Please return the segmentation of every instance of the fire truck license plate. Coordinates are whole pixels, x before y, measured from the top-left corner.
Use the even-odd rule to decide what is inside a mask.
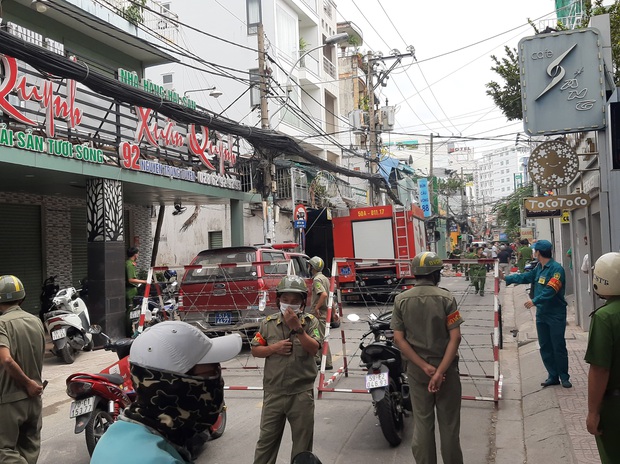
[[[60,329],[59,329],[52,332],[51,337],[52,335],[52,340],[58,340],[63,338],[66,337],[66,329],[64,328]]]
[[[232,316],[230,312],[217,312],[216,315],[215,320],[215,324],[219,325],[226,324],[231,324],[232,322]]]
[[[366,380],[366,388],[369,389],[383,387],[387,386],[389,383],[388,372],[377,374],[372,374],[366,375],[365,382]]]
[[[73,401],[70,407],[70,419],[93,411],[95,402],[95,397],[93,396],[81,400]]]
[[[130,312],[130,319],[138,319],[140,316],[141,310],[134,310]]]

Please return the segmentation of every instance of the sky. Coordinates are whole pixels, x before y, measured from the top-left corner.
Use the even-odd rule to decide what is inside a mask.
[[[339,21],[352,21],[363,32],[364,44],[359,48],[363,52],[370,50],[388,56],[393,48],[404,54],[408,45],[414,45],[417,62],[407,56],[392,73],[386,87],[380,90],[382,107],[387,97],[390,105],[397,105],[396,127],[392,135],[384,134],[384,141],[403,139],[417,139],[431,135],[484,138],[494,140],[474,141],[453,140],[459,145],[473,148],[477,158],[482,153],[515,143],[516,134],[523,131],[522,121],[508,122],[487,94],[485,84],[491,81],[504,82],[490,68],[494,65],[490,56],[495,55],[500,59],[505,56],[504,47],[516,48],[521,38],[534,35],[534,30],[528,23],[529,18],[541,29],[555,24],[555,0],[476,0],[470,1],[458,0],[412,1],[398,0],[336,0]],[[386,61],[386,67],[390,67],[393,61]]]

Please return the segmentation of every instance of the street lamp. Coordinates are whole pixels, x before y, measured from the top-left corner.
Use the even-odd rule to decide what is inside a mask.
[[[301,54],[295,62],[287,74],[287,80],[284,88],[286,89],[287,95],[287,101],[290,97],[290,93],[292,89],[289,87],[291,84],[292,74],[294,70],[304,57],[310,53],[323,47],[326,45],[333,45],[348,41],[350,36],[346,33],[341,33],[330,36],[325,39],[323,44],[319,45],[308,50]],[[285,102],[272,116],[273,117],[284,106],[288,107]],[[284,116],[284,114],[280,119],[281,122]],[[276,126],[274,130],[278,127]]]
[[[215,86],[207,88],[195,89],[188,90],[183,93],[183,96],[185,96],[189,93],[193,92],[206,91],[210,91],[209,95],[212,97],[216,98],[220,97],[223,93],[219,90],[217,90]]]

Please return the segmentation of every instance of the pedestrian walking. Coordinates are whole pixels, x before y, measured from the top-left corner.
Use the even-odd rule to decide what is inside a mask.
[[[408,362],[407,373],[412,398],[413,420],[412,452],[416,463],[437,464],[437,451],[435,439],[435,415],[438,421],[442,460],[444,464],[463,464],[463,458],[460,441],[461,386],[458,365],[458,349],[461,338],[460,326],[463,322],[454,297],[450,291],[438,287],[441,277],[442,261],[435,253],[425,252],[417,255],[412,261],[412,272],[415,276],[415,287],[398,295],[395,299],[391,322],[395,342]]]
[[[130,338],[133,334],[133,329],[131,326],[130,313],[133,308],[133,300],[138,294],[138,288],[140,284],[146,284],[146,281],[137,278],[137,261],[139,252],[138,248],[130,247],[126,251],[127,259],[125,263],[126,283],[126,303],[125,326],[125,335]]]
[[[322,272],[324,265],[324,260],[317,256],[313,256],[308,262],[308,267],[313,279],[311,299],[311,309],[310,313],[316,317],[319,321],[319,329],[322,343],[324,341],[326,328],[326,324],[328,295],[330,284],[328,279]],[[327,349],[326,370],[333,370],[331,351],[328,343]],[[316,357],[317,366],[321,364],[322,353],[318,351]],[[335,315],[334,310],[331,315]]]
[[[504,275],[508,275],[510,272],[512,252],[510,248],[504,245],[501,245],[497,256],[499,263],[499,269]]]
[[[614,464],[620,462],[620,396],[620,253],[615,252],[603,255],[596,261],[593,272],[593,289],[599,297],[606,300],[606,304],[592,313],[588,344],[585,359],[590,365],[588,379],[588,413],[586,423],[587,430],[595,436],[602,464]]]
[[[194,438],[216,423],[224,405],[224,382],[221,375],[220,363],[235,357],[241,351],[242,341],[238,333],[210,339],[199,329],[183,321],[164,321],[147,329],[133,341],[129,357],[131,376],[136,393],[136,399],[108,429],[98,442],[91,459],[90,464],[131,464],[168,463],[180,464],[193,462],[192,449]]]
[[[45,334],[42,322],[38,317],[22,310],[20,306],[26,295],[23,284],[17,277],[3,274],[0,278],[0,463],[36,464],[40,450],[40,435],[42,424],[42,368],[45,345]]]
[[[472,284],[475,290],[475,294],[480,294],[480,296],[484,296],[484,292],[486,281],[486,274],[487,272],[486,265],[481,263],[476,264],[470,264],[470,276]],[[481,246],[476,249],[476,259],[487,259],[484,255],[484,250]]]
[[[534,246],[534,257],[538,260],[538,264],[533,270],[520,274],[514,274],[507,276],[500,274],[500,278],[504,278],[506,285],[530,283],[533,291],[533,297],[525,303],[525,307],[529,309],[536,305],[536,324],[541,357],[549,377],[540,385],[544,387],[561,384],[566,388],[572,388],[568,371],[568,357],[565,340],[566,318],[566,311],[567,303],[564,297],[565,291],[565,272],[562,266],[552,258],[552,244],[546,240],[538,240]]]
[[[286,276],[279,283],[276,290],[276,303],[281,312],[269,316],[260,323],[259,330],[251,342],[252,356],[265,358],[263,385],[264,394],[259,437],[254,456],[254,464],[275,464],[286,421],[291,425],[292,447],[291,459],[303,451],[312,451],[314,426],[314,383],[317,373],[315,356],[321,345],[321,341],[318,318],[304,312],[308,290],[304,280],[297,276]]]
[[[464,256],[465,259],[476,259],[476,253],[474,252],[474,248],[470,246],[468,246],[466,250],[466,252]],[[465,268],[465,280],[468,281],[470,280],[470,265],[466,263]]]
[[[526,239],[522,239],[520,243],[521,247],[518,249],[517,256],[517,266],[520,273],[524,272],[525,265],[532,260],[532,256],[533,252],[532,248],[529,246],[529,241]]]

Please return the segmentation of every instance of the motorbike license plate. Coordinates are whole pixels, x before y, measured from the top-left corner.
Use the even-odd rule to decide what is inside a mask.
[[[388,372],[384,372],[379,374],[372,374],[366,375],[365,381],[366,385],[366,389],[378,388],[387,386],[389,383]]]
[[[93,411],[95,402],[95,397],[93,396],[81,400],[73,401],[70,407],[70,419]]]
[[[58,340],[66,337],[66,330],[65,328],[61,328],[61,329],[56,330],[51,333],[52,340]]]
[[[232,316],[230,312],[217,312],[215,318],[215,323],[216,325],[227,324],[231,324],[232,322]]]
[[[134,310],[130,312],[130,319],[138,319],[140,317],[141,311],[142,310]]]

